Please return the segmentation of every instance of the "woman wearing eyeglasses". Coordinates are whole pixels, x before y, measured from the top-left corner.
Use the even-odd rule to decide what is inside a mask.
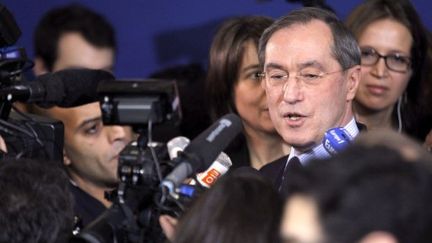
[[[426,110],[431,105],[426,97],[430,85],[425,73],[432,70],[427,65],[427,32],[414,8],[408,0],[368,0],[352,11],[347,20],[347,25],[352,31],[358,40],[361,50],[362,78],[355,98],[354,109],[357,121],[365,124],[369,131],[384,127],[390,127],[423,141],[432,124],[424,118],[429,114]]]

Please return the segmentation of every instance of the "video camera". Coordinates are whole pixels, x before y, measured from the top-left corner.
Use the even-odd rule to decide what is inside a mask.
[[[19,112],[10,113],[13,106],[13,102],[20,101],[20,96],[15,97],[12,93],[6,91],[11,87],[15,85],[22,77],[22,73],[32,67],[33,63],[28,59],[24,48],[13,46],[21,35],[21,32],[13,16],[6,7],[0,4],[0,135],[4,139],[8,153],[2,153],[2,158],[18,158],[22,157],[29,158],[38,158],[44,160],[50,160],[59,161],[62,165],[63,157],[63,126],[61,122],[55,120],[33,115],[26,115]]]
[[[237,116],[230,114],[222,118],[193,140],[176,159],[171,160],[168,154],[167,145],[152,141],[152,125],[167,122],[178,122],[181,117],[178,94],[175,82],[166,80],[151,80],[131,81],[124,80],[99,83],[98,90],[104,124],[131,125],[139,134],[138,139],[125,148],[120,155],[118,169],[120,183],[116,191],[108,196],[114,204],[98,218],[72,238],[70,242],[163,242],[164,237],[158,222],[159,214],[181,215],[183,211],[204,188],[198,185],[187,185],[181,184],[185,179],[195,173],[204,171],[216,158],[219,154],[242,129],[240,120]]]

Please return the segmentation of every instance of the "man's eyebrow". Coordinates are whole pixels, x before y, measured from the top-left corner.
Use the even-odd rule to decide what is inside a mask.
[[[81,129],[87,125],[87,124],[95,122],[101,122],[102,120],[101,116],[97,116],[99,117],[91,118],[87,119],[82,122],[81,123],[76,129],[76,131],[80,130]]]
[[[269,69],[267,68],[273,69],[271,68],[276,69],[284,69],[282,65],[275,63],[267,63],[269,64],[265,65],[265,69]]]
[[[299,70],[302,69],[310,67],[314,67],[316,68],[323,69],[323,68],[322,64],[315,60],[310,60],[312,61],[308,61],[298,64],[297,66]]]
[[[317,61],[315,60],[310,60],[312,61],[308,61],[300,63],[296,65],[299,71],[300,70],[309,67],[313,67],[321,69],[323,69],[323,65]],[[275,63],[268,63],[265,67],[265,69],[280,69],[285,70],[283,65],[282,65]]]

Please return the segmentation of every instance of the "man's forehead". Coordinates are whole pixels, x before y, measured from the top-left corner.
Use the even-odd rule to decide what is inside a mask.
[[[305,22],[297,22],[281,28],[275,31],[270,38],[270,40],[276,35],[283,33],[288,33],[293,34],[290,36],[296,38],[295,32],[299,32],[299,31],[306,32],[311,32],[310,36],[315,37],[322,37],[323,33],[331,35],[333,34],[329,25],[323,21],[319,19],[312,19],[312,20]]]
[[[326,66],[329,58],[335,59],[333,57],[331,48],[333,44],[333,40],[331,32],[328,26],[323,21],[312,21],[305,24],[296,24],[286,28],[281,29],[275,32],[269,40],[266,47],[264,68],[273,67],[276,65],[286,65],[288,64],[293,68],[301,69],[307,67],[311,67],[322,68]],[[323,27],[327,28],[328,31],[322,31]]]
[[[333,35],[331,30],[329,26],[324,22],[320,20],[313,20],[306,23],[298,23],[287,26],[277,30],[272,34],[268,41],[266,51],[267,51],[269,46],[271,47],[274,43],[297,47],[298,45],[299,50],[308,51],[308,45],[315,45],[326,46],[328,50],[328,48],[333,45]]]
[[[58,119],[64,122],[66,126],[78,127],[83,123],[90,120],[100,119],[101,115],[100,107],[98,102],[91,103],[81,106],[70,108],[65,108],[55,107],[48,109],[48,113],[54,118]]]
[[[55,70],[58,70],[68,68],[80,68],[101,69],[109,71],[112,71],[113,67],[114,59],[114,50],[109,47],[101,47],[95,46],[84,39],[80,33],[76,32],[67,32],[62,35],[59,40],[57,58],[54,66]]]

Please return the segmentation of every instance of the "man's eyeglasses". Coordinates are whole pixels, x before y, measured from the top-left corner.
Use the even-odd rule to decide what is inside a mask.
[[[303,70],[299,72],[293,76],[296,80],[301,82],[304,84],[311,85],[316,84],[320,80],[326,76],[332,74],[345,71],[346,70],[339,70],[331,72],[324,72],[317,70]],[[263,79],[272,87],[282,87],[286,84],[290,77],[290,73],[280,69],[275,69],[267,72],[263,72],[258,75]]]
[[[379,59],[383,58],[388,69],[397,72],[404,73],[410,70],[411,66],[411,61],[410,57],[404,56],[400,54],[397,53],[385,55],[382,55],[372,48],[362,48],[361,51],[361,64],[365,66],[372,66],[376,64],[379,60]]]

